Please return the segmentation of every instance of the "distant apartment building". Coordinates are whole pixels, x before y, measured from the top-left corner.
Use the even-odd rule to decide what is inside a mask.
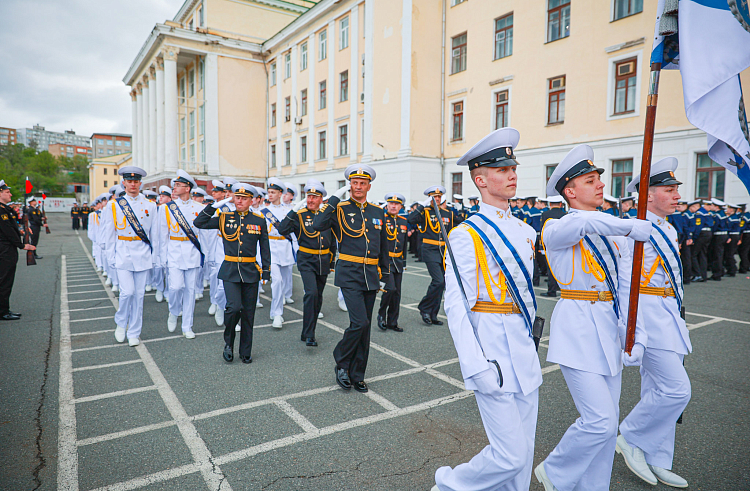
[[[3,127],[0,127],[0,145],[13,145],[17,143],[17,138],[16,129]]]
[[[76,134],[74,130],[67,130],[63,132],[47,131],[44,126],[39,125],[35,125],[31,128],[21,128],[17,130],[17,142],[28,147],[34,147],[38,151],[43,151],[48,150],[50,145],[55,144],[64,144],[74,146],[82,146],[91,147],[91,138]]]
[[[119,155],[131,152],[131,135],[114,133],[94,133],[91,137],[94,158],[100,158],[115,155]]]
[[[48,146],[48,152],[55,156],[64,156],[70,158],[80,155],[86,157],[90,161],[92,157],[91,148],[87,146],[72,145],[60,143],[55,143]]]

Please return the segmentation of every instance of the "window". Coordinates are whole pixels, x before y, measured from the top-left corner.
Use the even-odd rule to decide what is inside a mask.
[[[495,52],[494,59],[500,59],[512,55],[513,43],[513,14],[511,13],[495,20]]]
[[[565,76],[548,79],[548,124],[556,124],[564,122],[565,108]]]
[[[198,111],[199,109],[199,134],[204,136],[205,132],[205,110],[204,105],[200,105]]]
[[[108,142],[107,140],[107,144],[111,146],[111,144],[112,146],[114,141],[113,140],[109,140]],[[69,150],[72,150],[72,148],[69,148]]]
[[[319,109],[325,109],[326,107],[326,82],[325,80],[319,83]]]
[[[307,56],[308,54],[307,43],[303,43],[300,48],[300,71],[303,71],[307,69]]]
[[[129,141],[125,141],[124,144],[125,142],[125,147],[129,147],[131,146],[131,142]]]
[[[102,139],[97,139],[97,143],[98,145],[102,145],[104,144],[104,140]]]
[[[348,155],[348,125],[343,125],[339,127],[339,155],[341,156]]]
[[[459,4],[463,3],[467,0],[451,0],[451,6],[455,6]]]
[[[270,75],[270,79],[271,81],[270,86],[275,86],[276,84],[276,63],[272,63],[271,66]]]
[[[180,78],[180,93],[181,103],[185,103],[185,97],[186,93],[185,88],[185,77]]]
[[[195,152],[195,143],[191,143],[190,146],[190,160],[191,162],[195,162],[196,159],[194,158],[196,157]]]
[[[291,54],[287,53],[284,58],[285,62],[285,79],[289,78],[291,75]]]
[[[349,18],[345,16],[345,18],[341,20],[339,24],[340,28],[340,34],[339,39],[340,43],[339,48],[341,51],[349,46]]]
[[[286,97],[285,100],[285,122],[289,122],[290,121],[291,113],[291,108],[290,97]]]
[[[271,145],[270,148],[270,154],[271,166],[276,166],[276,145]]]
[[[205,162],[206,161],[205,142],[202,138],[200,141],[200,160],[201,162]]]
[[[612,161],[612,184],[611,188],[613,197],[618,198],[628,197],[630,193],[626,193],[626,188],[632,179],[633,159],[620,159]]]
[[[695,198],[710,199],[715,198],[720,199],[724,199],[725,176],[725,168],[715,162],[705,153],[697,154],[696,179],[696,187]]]
[[[188,73],[189,93],[189,97],[194,97],[195,93],[195,73],[194,69],[190,69]]]
[[[508,122],[509,110],[508,106],[509,102],[508,97],[508,90],[495,93],[495,129],[503,128],[508,126]]]
[[[182,161],[186,161],[186,148],[187,147],[183,146],[181,148],[181,159]]]
[[[319,35],[319,51],[320,55],[319,60],[323,60],[327,58],[327,31],[323,29]]]
[[[348,70],[340,73],[340,102],[348,101]]]
[[[614,20],[618,20],[622,18],[642,12],[643,8],[643,0],[614,0]]]
[[[274,104],[271,104],[271,117],[270,126],[275,128],[276,124],[276,103],[272,103]]]
[[[568,37],[570,33],[570,0],[548,0],[548,30],[547,41],[550,42],[563,38]]]
[[[195,137],[195,111],[190,111],[189,116],[189,133],[188,138],[192,141]]]
[[[624,114],[634,112],[636,100],[637,68],[636,70],[637,62],[636,58],[634,58],[617,63],[615,69],[615,86],[614,115]]]
[[[545,188],[547,184],[558,164],[549,164],[545,166]]]
[[[290,144],[291,144],[290,140],[286,140],[284,143],[285,147],[285,164],[283,165],[290,165],[291,163],[291,153]]]
[[[306,116],[307,114],[307,89],[302,89],[301,94],[300,101],[301,99],[300,110],[301,116]]]
[[[452,38],[452,65],[451,74],[453,74],[466,70],[467,59],[467,34],[465,33]]]
[[[204,26],[204,13],[202,8],[201,7],[198,11],[199,26],[202,27]]]
[[[108,185],[108,181],[106,180],[104,180],[104,187],[107,187]]]
[[[180,143],[183,144],[186,142],[186,122],[184,117],[180,120],[181,122],[180,127],[181,135],[180,139]]]
[[[307,160],[307,136],[301,136],[300,139],[300,162],[306,162]]]
[[[459,141],[463,139],[463,107],[464,103],[463,102],[457,102],[452,104],[452,110],[453,130],[452,137],[451,141]]]
[[[462,181],[463,175],[462,171],[457,173],[452,173],[452,192],[451,196],[457,194],[462,194]]]
[[[322,131],[318,133],[319,148],[318,157],[320,159],[325,159],[326,157],[326,131]]]
[[[116,142],[116,146],[122,146],[122,141],[118,140]]]
[[[192,19],[191,19],[188,24],[188,28],[189,30],[193,30],[194,26],[194,23]]]
[[[98,149],[98,154],[103,154],[103,149],[99,148],[101,149]]]
[[[114,152],[110,149],[107,151],[108,155],[112,155],[113,153]]]
[[[199,62],[199,89],[204,89],[205,87],[205,65],[203,60],[202,58]]]
[[[103,171],[103,175],[107,175],[107,173],[108,169],[106,168],[104,168]]]

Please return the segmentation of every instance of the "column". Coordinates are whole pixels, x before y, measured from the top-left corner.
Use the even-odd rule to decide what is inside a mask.
[[[156,106],[156,91],[155,66],[153,63],[149,69],[149,79],[148,83],[149,87],[149,106],[148,110],[149,126],[149,167],[151,175],[157,173],[157,139]]]
[[[313,173],[315,165],[314,162],[317,155],[317,132],[315,126],[315,115],[317,111],[317,100],[318,89],[315,77],[315,68],[317,64],[316,36],[314,32],[309,35],[308,42],[308,112],[307,151],[308,173]]]
[[[327,131],[327,170],[333,169],[336,146],[337,136],[335,132],[334,120],[335,106],[338,100],[337,96],[338,82],[335,71],[335,54],[338,50],[336,27],[336,20],[331,20],[328,25],[327,31],[328,45],[328,73],[327,92],[328,96],[327,107],[328,120]]]
[[[178,167],[178,98],[177,75],[177,57],[180,49],[172,47],[168,47],[163,51],[164,67],[164,101],[165,135],[164,139],[165,151],[165,165],[164,170],[168,173],[174,173]]]
[[[402,9],[402,34],[401,57],[401,105],[400,148],[397,157],[402,158],[411,155],[410,140],[410,102],[411,80],[412,50],[412,0],[403,0]]]
[[[150,95],[148,87],[148,75],[142,75],[142,95],[143,99],[141,115],[142,129],[142,140],[143,144],[141,153],[142,157],[142,167],[149,173],[151,173],[152,164],[150,160],[150,122],[148,113],[150,104],[149,99]]]
[[[284,163],[284,157],[285,159],[283,144],[281,137],[281,130],[284,120],[285,112],[284,101],[282,96],[283,64],[283,53],[279,52],[276,61],[277,66],[276,93],[277,118],[276,123],[276,169],[277,175],[281,175],[281,169]]]
[[[132,122],[131,125],[131,155],[133,159],[134,165],[138,165],[136,158],[138,143],[139,143],[136,136],[137,132],[138,124],[138,110],[137,95],[134,85],[130,93],[131,99]],[[95,154],[93,158],[98,158]]]
[[[357,158],[359,119],[358,113],[359,103],[359,85],[360,71],[359,52],[358,45],[359,41],[358,28],[359,24],[358,19],[358,5],[354,5],[351,10],[349,23],[350,27],[350,48],[351,54],[349,74],[349,85],[350,115],[348,132],[349,138],[348,144],[351,162],[356,164]]]
[[[156,167],[156,173],[162,173],[165,169],[165,117],[164,96],[165,92],[164,81],[164,62],[162,58],[157,58],[156,63],[156,71],[155,75],[156,81]]]
[[[373,73],[374,29],[374,0],[365,0],[365,66],[364,95],[365,93],[364,116],[365,120],[364,129],[364,145],[362,163],[369,162],[372,160],[372,137],[373,133],[372,122],[373,101],[372,98],[374,87]]]
[[[206,147],[206,158],[207,174],[214,176],[218,176],[221,174],[219,162],[219,117],[218,94],[218,55],[213,53],[208,53],[205,57],[205,62],[204,66],[205,74],[204,102],[205,122],[205,130],[204,139]]]
[[[134,164],[140,167],[145,167],[143,156],[143,102],[142,86],[140,82],[136,84],[137,112],[136,124],[137,132],[134,136],[137,143],[137,152],[134,156]]]
[[[296,174],[297,170],[297,166],[299,138],[298,131],[299,127],[295,121],[298,116],[298,97],[297,74],[299,69],[298,60],[298,49],[296,45],[291,48],[291,74],[292,78],[291,85],[291,118],[292,126],[290,146],[291,172],[292,175]]]

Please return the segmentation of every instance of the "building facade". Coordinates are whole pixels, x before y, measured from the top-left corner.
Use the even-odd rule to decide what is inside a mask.
[[[28,147],[34,146],[37,151],[47,151],[50,144],[65,144],[73,146],[82,146],[91,147],[91,142],[90,138],[80,135],[76,135],[75,131],[71,130],[67,130],[63,132],[55,132],[46,130],[44,126],[39,125],[35,125],[31,128],[21,128],[17,130],[18,143],[22,144]]]
[[[543,195],[547,179],[561,158],[578,143],[594,146],[597,165],[605,168],[606,193],[620,196],[640,166],[652,37],[657,3],[638,0],[581,0],[572,10],[570,0],[545,0],[531,4],[517,0],[328,0],[290,3],[271,0],[187,0],[174,20],[157,25],[125,77],[133,101],[134,159],[159,181],[181,167],[205,179],[227,175],[260,183],[275,175],[300,187],[310,176],[322,181],[330,192],[344,184],[343,169],[353,163],[369,163],[379,174],[371,189],[374,199],[394,190],[413,200],[421,199],[423,189],[437,182],[460,194],[476,193],[467,170],[454,166],[457,159],[488,132],[509,125],[520,130],[518,195]],[[677,156],[684,197],[717,197],[730,201],[747,201],[747,194],[739,180],[706,157],[706,135],[689,124],[685,116],[680,77],[675,71],[662,73],[653,157]],[[741,75],[745,87],[750,86],[750,71]]]
[[[92,158],[92,151],[91,147],[58,143],[48,145],[48,152],[55,156],[64,156],[70,158],[72,158],[78,155],[85,157],[90,161]]]
[[[111,133],[94,133],[91,137],[93,157],[100,158],[114,155],[118,155],[127,153],[131,153],[131,135]]]
[[[88,166],[89,172],[89,187],[88,201],[92,202],[94,198],[109,190],[111,186],[116,185],[120,183],[120,177],[117,171],[123,166],[133,165],[131,153],[108,156],[100,158],[94,158]]]
[[[17,142],[17,138],[16,129],[3,127],[0,127],[0,145],[15,145]]]

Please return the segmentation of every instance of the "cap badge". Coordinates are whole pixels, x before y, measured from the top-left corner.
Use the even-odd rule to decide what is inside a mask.
[[[587,160],[587,161],[590,166],[594,166],[594,164],[591,160]]]
[[[505,152],[507,156],[511,156],[512,154],[512,149],[510,147],[506,147],[505,150]]]

